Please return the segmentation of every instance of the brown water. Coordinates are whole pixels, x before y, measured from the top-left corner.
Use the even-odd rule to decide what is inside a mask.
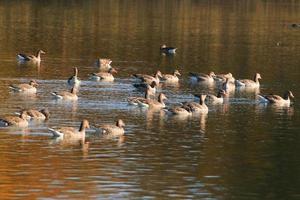
[[[300,23],[300,1],[170,1],[166,0],[160,1],[35,1],[27,1],[0,1],[0,8],[0,105],[1,116],[9,115],[21,108],[39,108],[48,107],[51,113],[51,119],[45,123],[31,123],[27,129],[0,128],[0,187],[1,199],[47,198],[64,199],[187,199],[300,199],[299,121],[300,71],[300,29],[290,27],[290,23]],[[133,79],[128,75],[135,73],[152,73],[158,69],[167,74],[178,68],[183,75],[179,85],[175,87],[162,86],[161,90],[169,97],[168,105],[193,99],[192,93],[215,92],[217,87],[190,84],[187,75],[190,71],[207,73],[212,70],[218,73],[231,72],[238,78],[252,77],[255,72],[261,73],[262,77],[260,92],[281,94],[286,90],[291,90],[296,98],[294,103],[289,109],[258,105],[255,100],[255,93],[236,91],[225,105],[209,106],[209,114],[184,119],[165,116],[163,112],[151,112],[127,105],[126,97],[143,95],[132,86]],[[84,117],[94,126],[110,123],[121,117],[126,123],[126,134],[123,138],[107,139],[96,136],[89,132],[86,144],[65,144],[52,138],[46,127],[77,126]],[[72,66],[78,66],[81,83],[78,103],[57,102],[51,98],[50,92],[67,89],[66,79],[72,74]],[[109,57],[119,72],[113,83],[94,82],[88,80],[88,74],[98,71],[93,62],[99,57]],[[34,77],[40,84],[36,97],[9,93],[8,84],[27,82]],[[20,65],[16,60],[16,54],[20,52],[32,53],[41,48],[47,52],[40,66]],[[176,56],[164,56],[159,53],[159,46],[164,43],[176,46],[178,50]]]

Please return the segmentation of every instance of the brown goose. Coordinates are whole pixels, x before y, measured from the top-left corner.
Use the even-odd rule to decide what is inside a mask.
[[[180,72],[177,70],[175,70],[173,74],[166,74],[162,75],[162,76],[161,80],[167,82],[178,82],[179,80],[178,76],[181,76]]]
[[[113,81],[114,79],[113,73],[117,73],[117,70],[113,69],[115,68],[110,68],[108,72],[103,72],[93,73],[91,77],[91,79],[99,81],[100,80],[109,81]]]
[[[215,73],[213,72],[208,73],[210,74],[198,73],[192,73],[192,72],[189,74],[191,78],[200,82],[207,82],[209,83],[214,82]]]
[[[202,94],[198,97],[200,97],[200,99],[199,103],[193,102],[183,102],[182,105],[188,107],[193,111],[191,112],[200,113],[208,113],[208,108],[206,104],[205,103],[206,95]]]
[[[27,84],[23,83],[25,84],[14,85],[10,85],[9,88],[16,92],[32,93],[36,93],[37,91],[36,86],[38,86],[37,82],[34,80],[29,80],[31,81]]]
[[[145,96],[143,97],[129,97],[127,98],[128,104],[132,105],[136,105],[137,106],[139,101],[143,101],[147,99],[150,99],[150,90],[148,87],[145,92]]]
[[[272,95],[274,94],[266,95],[258,95],[258,98],[259,102],[264,103],[268,103],[280,106],[290,106],[291,100],[290,102],[290,98],[294,98],[294,96],[291,91],[288,91],[284,93],[283,97],[282,97],[278,95]]]
[[[23,127],[27,127],[28,125],[27,116],[25,112],[23,110],[19,116],[11,116],[5,117],[2,119],[0,119],[0,126],[3,127],[12,126]]]
[[[21,111],[24,112],[26,116],[26,119],[43,120],[48,120],[50,116],[49,110],[46,108],[43,109],[39,111],[35,109],[26,109]]]
[[[76,100],[78,99],[77,92],[77,88],[75,87],[73,87],[70,92],[65,91],[59,92],[54,92],[50,93],[57,99],[70,100]]]
[[[22,62],[29,62],[27,61],[36,62],[40,62],[41,60],[41,54],[45,54],[46,53],[42,50],[38,50],[36,56],[32,55],[28,55],[24,54],[21,53],[17,55],[17,59]]]
[[[224,97],[228,95],[224,90],[219,90],[217,95],[216,96],[212,94],[208,94],[206,98],[204,99],[208,102],[212,104],[222,104],[224,101]],[[201,98],[201,95],[195,95],[196,97]]]
[[[102,134],[111,136],[115,137],[124,135],[125,131],[124,132],[125,123],[120,119],[118,120],[117,120],[115,125],[111,125],[109,124],[103,125],[98,128],[98,132],[99,130],[101,134],[102,132]]]
[[[65,140],[81,140],[85,139],[85,132],[86,128],[90,128],[88,120],[83,120],[81,123],[79,130],[76,129],[72,127],[63,127],[59,129],[55,129],[49,128],[48,129],[53,135],[55,137],[59,137]]]
[[[246,79],[236,80],[235,83],[236,81],[236,86],[239,87],[244,87],[259,88],[260,86],[259,79],[261,79],[261,75],[258,73],[256,73],[253,79],[254,80]]]
[[[192,113],[192,111],[190,107],[186,106],[176,106],[166,109],[163,110],[165,111],[169,114],[176,115],[184,116],[191,115]]]
[[[154,80],[158,86],[160,81],[160,80],[158,79],[162,77],[162,73],[159,71],[157,71],[154,75],[154,76],[149,75],[145,74],[133,74],[134,77],[140,80],[149,84],[151,84]]]
[[[139,100],[138,101],[138,105],[142,107],[147,107],[155,109],[158,109],[165,108],[165,105],[164,100],[168,99],[167,98],[163,93],[160,93],[158,97],[158,100],[149,99]]]

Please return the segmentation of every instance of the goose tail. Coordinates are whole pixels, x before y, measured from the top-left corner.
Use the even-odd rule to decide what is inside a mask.
[[[53,135],[53,137],[62,137],[63,135],[63,134],[51,128],[48,128],[48,129]]]

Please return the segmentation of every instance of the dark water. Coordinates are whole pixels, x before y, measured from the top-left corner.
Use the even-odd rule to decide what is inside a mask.
[[[45,123],[32,124],[26,129],[0,128],[0,185],[1,199],[33,198],[46,199],[171,199],[300,199],[300,175],[299,105],[300,89],[300,29],[289,27],[293,23],[300,23],[300,2],[296,1],[166,1],[120,1],[0,1],[0,106],[1,116],[9,115],[21,108],[39,108],[48,107],[51,112],[51,119]],[[144,111],[127,105],[126,97],[143,95],[132,87],[132,80],[129,75],[135,73],[152,73],[158,69],[165,73],[169,73],[178,68],[183,75],[178,86],[168,87],[162,86],[161,90],[169,97],[168,105],[193,99],[192,93],[217,91],[215,86],[192,85],[188,82],[187,75],[189,71],[204,72],[214,71],[218,73],[230,72],[237,78],[251,78],[255,72],[261,73],[262,77],[260,92],[281,94],[286,90],[291,90],[296,98],[294,104],[289,108],[264,107],[255,103],[255,92],[244,92],[236,91],[225,105],[209,106],[209,114],[184,119],[165,116],[163,112]],[[118,117],[126,122],[126,136],[114,139],[105,139],[88,133],[87,144],[66,144],[53,140],[46,127],[77,126],[84,117],[94,126],[115,121]],[[72,73],[72,66],[78,66],[82,82],[78,102],[74,103],[55,102],[49,92],[67,89],[66,80]],[[88,80],[88,74],[98,71],[93,62],[99,57],[109,57],[119,72],[113,83],[93,82]],[[28,82],[32,77],[40,83],[36,97],[9,93],[8,84]],[[20,52],[30,53],[42,48],[46,53],[40,66],[18,65],[15,55]],[[162,56],[158,50],[162,43],[177,46],[178,50],[176,56]]]

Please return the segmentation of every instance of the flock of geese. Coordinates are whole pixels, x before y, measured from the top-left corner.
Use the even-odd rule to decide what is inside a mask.
[[[198,73],[189,73],[190,80],[200,83],[217,83],[219,90],[217,95],[212,95],[200,94],[194,96],[199,98],[198,102],[191,101],[189,102],[183,102],[179,105],[171,107],[166,107],[165,102],[167,98],[165,94],[159,93],[156,98],[157,88],[161,82],[172,84],[178,83],[181,75],[179,71],[175,70],[173,74],[163,74],[158,70],[154,75],[140,74],[133,74],[132,77],[136,80],[132,86],[144,92],[144,96],[132,97],[127,97],[128,104],[145,108],[159,110],[163,109],[168,115],[174,115],[185,116],[202,113],[206,114],[209,110],[206,104],[208,102],[212,104],[222,104],[232,91],[242,88],[257,89],[260,87],[261,74],[256,73],[253,79],[235,79],[231,73],[223,74],[215,74],[213,71],[208,74]],[[16,115],[3,117],[0,121],[0,126],[4,127],[8,126],[27,127],[28,121],[33,119],[38,120],[48,120],[50,115],[48,109],[37,110],[33,109],[23,109]],[[71,127],[63,127],[59,129],[48,128],[55,138],[56,137],[66,140],[77,140],[85,138],[85,130],[91,127],[85,118],[78,129]],[[52,92],[53,98],[65,101],[74,101],[78,100],[77,93],[79,89],[80,81],[78,77],[78,69],[74,66],[74,74],[66,81],[71,88],[70,91]],[[99,68],[99,72],[91,74],[90,80],[95,80],[114,81],[114,75],[118,71],[111,66],[112,59],[98,59],[96,63]],[[291,91],[286,91],[282,97],[274,94],[264,95],[260,94],[256,96],[260,103],[273,104],[277,106],[290,106],[291,102],[290,99],[294,97]],[[125,123],[119,118],[114,125],[108,124],[95,128],[96,131],[102,134],[113,136],[119,136],[124,135],[124,131]],[[9,85],[10,90],[16,92],[33,94],[37,92],[38,83],[34,80],[30,80],[30,82],[16,85]],[[36,55],[17,54],[17,58],[20,62],[41,63],[41,55],[46,53],[40,49]],[[164,45],[160,47],[160,51],[165,54],[174,54],[177,48],[168,47]]]

